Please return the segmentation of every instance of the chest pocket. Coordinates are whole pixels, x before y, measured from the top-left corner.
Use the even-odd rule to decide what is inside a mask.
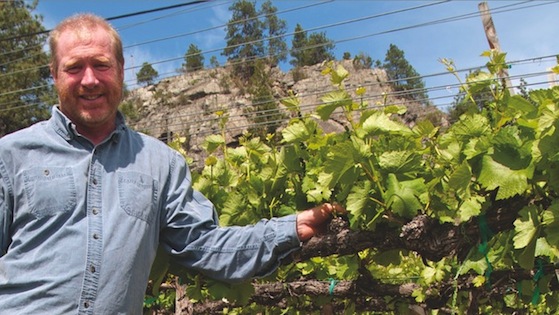
[[[157,181],[148,175],[135,172],[120,172],[118,175],[118,185],[119,201],[121,209],[129,215],[150,223],[152,222],[155,215],[158,194],[157,187]]]
[[[30,212],[39,218],[50,216],[70,211],[76,207],[77,201],[77,196],[75,183],[72,168],[66,167],[39,167],[23,171],[25,195],[28,201]]]

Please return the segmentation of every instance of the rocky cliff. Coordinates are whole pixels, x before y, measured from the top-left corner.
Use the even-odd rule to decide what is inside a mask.
[[[229,118],[226,128],[228,144],[234,145],[237,139],[250,125],[245,110],[252,105],[251,96],[243,85],[231,75],[230,69],[224,68],[208,69],[182,74],[162,80],[156,84],[131,91],[124,102],[132,103],[138,119],[128,119],[133,128],[164,140],[171,135],[180,135],[188,137],[187,149],[190,156],[200,163],[203,159],[203,153],[200,145],[207,135],[220,133],[216,111],[227,111]],[[365,87],[366,92],[363,97],[370,107],[394,104],[405,105],[408,109],[407,113],[400,118],[411,124],[420,119],[429,116],[438,120],[444,116],[433,106],[425,106],[396,97],[387,83],[386,73],[380,69],[359,69],[354,67],[351,61],[339,61],[341,65],[350,73],[349,78],[345,80],[346,90],[353,94],[358,86]],[[277,68],[270,69],[270,76],[272,80],[274,97],[278,101],[288,96],[288,91],[293,91],[300,99],[303,112],[312,112],[317,105],[321,104],[320,98],[326,93],[334,89],[328,76],[321,75],[324,65],[314,65],[285,73]],[[336,111],[331,120],[319,122],[326,133],[342,131],[344,120]]]

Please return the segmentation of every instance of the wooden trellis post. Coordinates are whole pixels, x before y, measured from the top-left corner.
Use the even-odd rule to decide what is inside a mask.
[[[495,50],[501,52],[500,46],[496,31],[489,9],[487,2],[482,2],[478,4],[478,8],[480,12],[483,26],[488,42],[490,49]],[[510,94],[514,96],[514,89],[509,78],[508,70],[504,69],[499,73],[499,75],[509,89]]]

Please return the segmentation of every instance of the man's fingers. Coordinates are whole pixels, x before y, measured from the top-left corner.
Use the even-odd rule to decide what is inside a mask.
[[[343,214],[347,213],[346,209],[339,204],[337,203],[324,203],[320,208],[323,213],[326,214],[330,215],[331,214]]]

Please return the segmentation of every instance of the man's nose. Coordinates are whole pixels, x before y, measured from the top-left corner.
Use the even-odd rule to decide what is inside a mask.
[[[86,87],[92,87],[96,86],[99,82],[96,76],[95,71],[94,69],[90,67],[86,67],[81,81],[81,84]]]

